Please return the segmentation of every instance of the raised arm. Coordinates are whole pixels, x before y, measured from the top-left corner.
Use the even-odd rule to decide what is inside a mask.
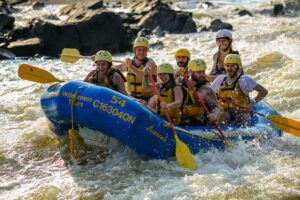
[[[131,70],[139,79],[142,79],[143,77],[143,70],[139,69],[132,65],[132,60],[129,58],[127,58],[124,63],[126,68]]]
[[[268,90],[261,85],[259,84],[257,84],[255,88],[253,89],[259,93],[257,95],[254,99],[254,104],[255,104],[265,98],[265,97],[268,93]]]

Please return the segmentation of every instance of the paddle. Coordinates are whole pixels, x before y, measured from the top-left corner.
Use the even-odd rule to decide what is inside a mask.
[[[92,59],[92,56],[84,56],[80,55],[80,53],[77,49],[73,48],[64,48],[61,54],[61,60],[62,62],[71,63],[75,63],[80,59]],[[123,63],[122,62],[124,61],[117,60],[113,60],[113,62]]]
[[[18,76],[23,79],[39,83],[46,83],[61,82],[65,82],[55,77],[49,72],[40,68],[26,64],[21,64],[19,67],[18,72]]]
[[[289,118],[278,115],[268,116],[258,112],[252,109],[252,112],[256,113],[256,114],[266,118],[270,121],[272,125],[273,125],[277,128],[282,130],[293,135],[297,137],[300,137],[300,122],[297,121]],[[225,101],[230,103],[241,108],[245,108],[244,106],[237,104],[228,99],[223,98],[219,97],[222,101]]]
[[[208,114],[209,116],[210,112],[207,108],[203,101],[193,86],[186,76],[183,76],[184,81],[185,81],[188,86],[192,91],[197,98],[199,102],[202,106],[207,114]],[[214,124],[216,127],[219,133],[219,134],[223,141],[226,145],[228,148],[232,148],[233,147],[231,143],[227,140],[223,132],[220,128],[216,122],[214,122]]]
[[[176,158],[178,162],[182,165],[187,168],[194,169],[197,167],[196,162],[193,157],[187,145],[180,140],[177,135],[170,117],[169,114],[165,108],[163,111],[166,118],[170,125],[170,127],[171,129],[176,142],[176,148],[175,150],[176,154]],[[149,77],[152,85],[160,102],[162,102],[163,101],[158,89],[153,78],[151,71],[149,71]]]
[[[216,135],[206,136],[195,133],[193,133],[182,128],[178,127],[174,127],[175,130],[188,134],[194,136],[204,139],[208,140],[219,141],[223,141],[219,139]],[[164,127],[166,128],[170,128],[170,125],[169,124],[165,124]]]
[[[61,80],[56,78],[49,72],[45,70],[26,64],[21,64],[19,67],[18,74],[20,78],[31,81],[41,83],[64,82]],[[72,98],[71,109],[71,117],[72,125],[71,129],[68,130],[70,152],[73,158],[76,159],[78,158],[79,150],[78,151],[79,139],[79,135],[78,131],[74,128],[74,107],[76,103],[76,100],[78,96],[78,91],[76,91]]]

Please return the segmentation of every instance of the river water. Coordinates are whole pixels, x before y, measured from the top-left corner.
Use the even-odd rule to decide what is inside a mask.
[[[46,119],[42,112],[39,102],[41,94],[49,85],[20,80],[17,75],[18,66],[22,63],[26,63],[46,69],[59,78],[66,80],[82,80],[89,71],[93,69],[93,64],[87,60],[82,60],[73,65],[62,63],[58,60],[41,59],[36,59],[5,61],[0,61],[0,199],[148,199],[172,199],[177,200],[200,199],[300,199],[300,139],[285,133],[283,137],[277,138],[261,143],[254,141],[246,143],[240,141],[233,150],[220,151],[214,150],[194,155],[199,168],[194,172],[181,167],[176,161],[152,160],[139,156],[126,147],[113,141],[103,142],[108,151],[95,151],[87,158],[87,162],[81,165],[73,165],[64,151],[66,145],[62,142],[49,130]],[[241,55],[245,72],[252,76],[268,89],[269,93],[265,100],[284,116],[300,121],[300,20],[299,13],[293,13],[288,17],[272,17],[267,14],[260,14],[261,10],[272,9],[268,1],[246,1],[242,5],[237,1],[218,1],[222,6],[210,9],[201,8],[194,0],[187,2],[179,2],[175,5],[176,9],[188,10],[194,13],[194,20],[199,24],[209,25],[212,19],[218,17],[233,25],[234,49],[239,50]],[[151,42],[163,41],[164,45],[163,49],[153,49],[148,53],[158,64],[167,61],[175,64],[174,55],[175,50],[180,47],[190,48],[193,58],[204,58],[210,69],[212,64],[212,55],[217,49],[214,38],[216,34],[211,31],[191,34],[168,34],[162,38],[151,37]],[[254,13],[253,17],[246,16],[238,17],[233,9],[244,6]],[[114,55],[115,59],[123,59],[127,56],[132,56],[131,52],[124,54]],[[82,129],[83,134],[88,134],[89,130]]]

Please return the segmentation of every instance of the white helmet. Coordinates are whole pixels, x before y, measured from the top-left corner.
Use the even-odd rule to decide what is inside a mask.
[[[216,40],[220,39],[221,38],[229,38],[232,42],[232,35],[230,31],[226,29],[222,29],[218,31],[216,35]]]

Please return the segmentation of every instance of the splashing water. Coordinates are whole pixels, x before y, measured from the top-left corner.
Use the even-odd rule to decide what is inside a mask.
[[[83,79],[89,71],[93,69],[93,65],[90,61],[82,60],[73,65],[62,63],[58,60],[32,59],[28,60],[0,61],[0,68],[0,120],[0,199],[161,199],[300,199],[300,140],[288,134],[262,143],[258,141],[246,142],[238,142],[233,150],[224,152],[215,150],[195,155],[198,166],[197,171],[190,171],[179,166],[175,160],[150,160],[134,153],[129,149],[114,141],[107,141],[103,139],[101,151],[95,151],[89,156],[83,165],[74,165],[70,160],[65,142],[61,141],[50,131],[39,104],[40,95],[48,85],[35,83],[21,80],[17,77],[17,71],[19,64],[26,63],[37,66],[49,71],[59,78],[66,80]],[[253,17],[246,16],[240,17],[233,13],[236,6],[242,6],[236,1],[230,4],[219,1],[222,6],[209,9],[201,8],[197,3],[195,7],[184,6],[187,10],[193,12],[194,20],[199,24],[209,25],[212,19],[218,17],[233,25],[233,48],[239,50],[242,58],[245,73],[250,75],[269,90],[266,100],[274,108],[287,117],[300,121],[300,38],[300,21],[298,16],[292,17],[280,17],[276,18],[259,14],[259,10],[271,7],[266,4],[249,4],[249,8],[255,13]],[[190,49],[193,58],[203,58],[212,67],[212,54],[217,50],[213,32],[201,32],[190,34],[168,34],[161,38],[152,37],[150,43],[162,41],[165,46],[161,49],[152,49],[149,54],[158,64],[167,61],[175,64],[174,53],[178,47],[186,47]],[[113,55],[117,59],[123,59],[132,53]],[[92,134],[91,130],[81,129],[80,134]]]

